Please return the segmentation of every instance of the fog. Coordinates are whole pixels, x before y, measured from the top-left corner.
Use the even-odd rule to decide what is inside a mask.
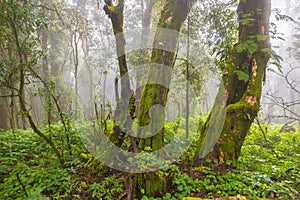
[[[299,118],[300,109],[299,102],[300,97],[298,80],[300,75],[299,70],[299,61],[296,54],[300,47],[296,45],[299,39],[294,36],[297,31],[299,13],[297,8],[299,8],[298,2],[294,0],[272,0],[271,30],[277,32],[275,37],[279,37],[283,39],[271,38],[272,49],[283,59],[279,59],[281,67],[275,65],[276,60],[271,60],[267,71],[266,78],[263,89],[262,107],[260,116],[265,122],[284,123],[292,122]],[[118,65],[116,57],[116,47],[110,20],[105,14],[100,3],[99,7],[95,6],[95,0],[90,0],[86,1],[76,0],[71,5],[79,9],[90,27],[90,32],[88,35],[88,39],[85,44],[80,40],[79,46],[87,45],[89,49],[89,56],[85,55],[83,50],[79,48],[79,98],[80,108],[84,113],[94,109],[93,106],[89,106],[93,101],[104,107],[108,105],[112,108],[115,106],[115,78],[121,79],[118,76]],[[205,46],[201,45],[202,41],[201,31],[195,30],[191,37],[195,48],[191,50],[192,54],[202,56],[202,60],[193,64],[199,68],[202,76],[199,75],[203,80],[200,87],[202,90],[201,95],[197,97],[191,95],[192,100],[191,104],[193,114],[200,114],[207,113],[213,103],[219,84],[217,80],[221,77],[220,72],[216,74],[215,67],[211,62],[202,65],[203,60],[210,60],[211,58]],[[133,37],[127,34],[131,30],[142,27],[142,20],[141,4],[134,1],[126,1],[125,16],[125,36],[129,45],[132,42],[136,42],[141,36]],[[134,90],[146,79],[147,68],[142,67],[144,61],[150,58],[150,52],[147,58],[138,58],[138,51],[127,52],[128,65],[130,70],[131,84]],[[172,116],[184,111],[184,95],[185,91],[184,84],[184,73],[182,78],[174,77],[172,86],[173,88],[170,92],[168,107],[174,108],[170,114]],[[175,65],[175,75],[180,74],[180,58],[186,57],[186,45],[185,36],[183,33],[179,51],[178,59]],[[71,67],[64,75],[74,84],[75,80],[75,76]],[[275,18],[281,15],[284,19],[284,15],[294,18],[295,22],[284,20],[279,21]],[[87,64],[88,62],[93,72],[92,74],[93,82],[91,82],[88,73]],[[155,6],[152,13],[159,13],[161,8]],[[152,18],[152,26],[156,23],[158,17]],[[197,43],[196,38],[198,35],[201,39]],[[187,23],[183,29],[184,31],[187,27]],[[86,89],[90,87],[93,92]],[[284,76],[288,74],[287,80]]]
[[[262,109],[261,114],[267,122],[271,122],[290,123],[299,120],[300,107],[299,106],[300,95],[299,91],[300,87],[299,83],[300,77],[300,72],[299,68],[300,64],[296,54],[299,54],[299,46],[295,46],[299,43],[299,37],[295,38],[295,34],[299,33],[299,16],[299,4],[297,1],[289,0],[284,1],[276,0],[272,0],[272,11],[271,22],[276,24],[277,28],[277,31],[282,39],[271,39],[272,48],[278,55],[282,57],[281,68],[282,73],[277,69],[279,68],[271,63],[275,60],[271,60],[269,66],[269,70],[267,70],[266,81],[263,88]],[[276,20],[275,15],[276,12],[291,17],[295,22],[282,20],[282,21]]]

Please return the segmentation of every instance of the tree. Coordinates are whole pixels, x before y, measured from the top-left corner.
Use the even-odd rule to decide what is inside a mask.
[[[31,113],[29,100],[25,96],[28,85],[34,85],[34,81],[38,80],[42,83],[50,97],[54,99],[55,105],[58,106],[57,101],[46,80],[39,74],[38,65],[38,61],[42,59],[43,54],[39,47],[40,47],[41,41],[39,40],[37,30],[41,30],[45,26],[44,21],[44,16],[39,14],[38,10],[39,6],[35,5],[33,1],[28,1],[24,2],[18,1],[0,1],[1,17],[1,51],[5,52],[1,59],[1,64],[0,87],[2,88],[12,90],[11,94],[5,97],[15,98],[19,101],[18,108],[18,114],[22,115],[24,129],[25,127],[24,119],[27,119],[28,123],[35,133],[45,141],[52,149],[63,166],[65,160],[64,155],[64,148],[59,149],[57,145],[50,136],[49,136],[39,128]],[[60,108],[56,107],[61,115]],[[47,70],[44,70],[44,76]],[[40,48],[44,50],[46,48]]]
[[[146,126],[149,122],[149,109],[155,104],[159,104],[164,107],[166,106],[168,91],[167,87],[151,83],[152,80],[160,79],[166,83],[170,83],[171,79],[169,68],[173,68],[175,61],[175,54],[179,36],[180,29],[188,14],[193,2],[179,1],[170,0],[166,2],[162,11],[158,24],[158,28],[166,28],[177,32],[172,36],[165,34],[163,30],[158,29],[155,36],[150,63],[151,64],[148,76],[148,80],[143,89],[140,100],[138,116],[138,122],[140,126]],[[124,9],[124,2],[120,0],[116,6],[114,6],[111,1],[106,0],[104,9],[111,20],[116,41],[119,69],[121,80],[121,96],[117,101],[117,106],[115,116],[123,115],[127,116],[127,110],[124,111],[124,106],[129,102],[122,102],[128,99],[129,96],[133,96],[133,92],[130,88],[129,78],[125,52],[125,40],[123,31]],[[164,193],[166,188],[164,181],[159,179],[155,173],[148,175],[152,177],[146,179],[141,175],[136,177],[134,185],[140,187],[133,190],[137,193],[140,193],[140,188],[146,188],[146,194],[151,195]],[[163,148],[163,132],[161,132],[148,139],[134,140],[131,136],[131,144],[134,152],[142,151],[146,148],[149,148],[154,151]],[[119,127],[115,125],[112,139],[119,147],[122,143],[122,138],[124,137],[124,133],[120,136],[121,131]],[[130,131],[131,125],[126,118],[124,118],[126,131]],[[169,47],[169,51],[165,50],[162,48],[158,48],[161,43]],[[157,68],[159,64],[161,68]],[[128,112],[135,113],[130,111]]]
[[[9,107],[8,104],[8,100],[6,97],[5,101],[2,102],[1,100],[0,105],[0,114],[1,112],[0,117],[1,120],[0,125],[0,129],[8,130],[10,127],[9,116],[9,112],[7,108]],[[2,96],[6,94],[0,94]]]
[[[230,48],[223,52],[225,64],[222,81],[225,88],[226,100],[215,101],[226,109],[226,114],[225,124],[220,138],[215,147],[206,145],[206,149],[201,149],[201,143],[206,143],[208,127],[212,121],[212,114],[210,114],[202,129],[198,143],[198,149],[201,153],[205,154],[214,147],[214,151],[208,156],[213,159],[218,158],[220,163],[226,160],[232,160],[236,161],[239,157],[240,149],[251,124],[259,111],[261,93],[262,85],[265,69],[271,54],[269,40],[269,30],[268,26],[270,11],[270,1],[261,2],[257,1],[241,1],[238,6],[239,24],[239,36],[237,45],[230,44]],[[159,29],[156,33],[151,54],[150,66],[146,82],[141,95],[138,116],[138,123],[139,127],[147,126],[151,123],[150,110],[156,107],[165,107],[168,97],[168,86],[171,80],[170,71],[174,66],[179,35],[169,36]],[[117,108],[115,114],[126,122],[123,130],[115,123],[113,132],[110,136],[111,140],[120,147],[122,143],[126,131],[130,131],[131,123],[127,124],[129,110],[123,108],[129,103],[123,101],[133,97],[133,92],[130,86],[125,50],[125,40],[123,31],[124,11],[124,1],[119,1],[117,5],[113,5],[112,1],[108,0],[105,3],[104,10],[111,20],[115,37],[117,49],[119,71],[121,79],[121,96],[117,101]],[[164,4],[157,26],[159,28],[165,28],[179,33],[186,18],[194,1],[178,1],[168,0]],[[165,193],[166,189],[166,180],[157,173],[150,173],[146,174],[138,174],[134,180],[134,192],[137,198],[142,197],[140,192],[143,187],[146,195],[155,196]],[[162,128],[157,134],[148,138],[135,139],[130,136],[131,142],[131,146],[134,152],[147,151],[155,151],[164,148],[164,132]],[[153,83],[153,80],[159,80],[167,84],[165,86]],[[157,121],[164,120],[162,114],[153,119]],[[169,51],[158,47],[164,45],[169,46]],[[138,134],[145,134],[140,131]],[[240,119],[235,119],[237,115]],[[221,89],[219,93],[223,93]]]
[[[163,121],[163,115],[158,115],[156,119],[150,119],[150,115],[149,112],[152,106],[158,105],[165,107],[167,102],[170,80],[171,82],[171,76],[170,69],[173,68],[175,60],[175,54],[178,42],[180,30],[189,13],[194,1],[180,1],[169,0],[165,4],[160,16],[157,26],[159,28],[165,28],[163,29],[158,29],[155,36],[151,57],[149,70],[146,83],[143,89],[140,101],[139,113],[138,120],[139,126],[145,126],[149,124],[151,120]],[[140,174],[135,177],[135,194],[137,197],[141,197],[141,188],[145,188],[145,194],[150,196],[161,195],[165,193],[167,189],[166,184],[166,180],[155,173],[150,173],[146,174]],[[164,134],[163,129],[151,137],[138,140],[138,146],[139,150],[152,149],[150,150],[155,151],[164,148]],[[177,32],[174,34],[166,34],[164,29],[168,29]],[[166,85],[153,84],[153,80],[159,80]],[[158,48],[160,45],[166,45],[169,49]]]
[[[203,158],[217,159],[219,163],[223,163],[228,160],[237,161],[239,157],[242,146],[249,129],[251,125],[258,113],[260,108],[260,101],[265,70],[271,54],[269,39],[269,20],[271,4],[269,0],[262,1],[258,0],[244,0],[239,2],[237,9],[239,23],[238,34],[238,42],[233,47],[226,60],[225,67],[222,77],[222,82],[224,86],[226,99],[222,102],[216,101],[216,104],[220,104],[222,108],[226,107],[226,115],[223,128],[218,139],[211,135],[207,135],[209,126],[212,120],[210,114],[207,120],[200,130],[200,135],[197,142],[197,146],[196,150],[199,154],[195,154],[194,159],[196,163]],[[217,139],[215,146],[211,140]],[[224,91],[220,90],[219,94]],[[218,118],[213,120],[219,120]],[[212,144],[207,145],[206,143]]]

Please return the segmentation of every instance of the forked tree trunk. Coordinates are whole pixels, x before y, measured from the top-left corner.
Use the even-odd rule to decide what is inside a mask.
[[[196,154],[194,158],[196,162],[203,158],[218,159],[220,164],[228,160],[237,161],[240,155],[242,145],[253,121],[259,112],[262,89],[262,83],[264,79],[265,70],[270,57],[269,28],[269,20],[271,4],[270,0],[245,0],[240,2],[238,6],[239,30],[239,39],[228,62],[222,78],[225,90],[226,102],[226,113],[225,122],[221,134],[214,147],[208,147],[203,151],[205,144],[205,137],[207,137],[208,129],[211,119],[211,114],[202,129],[197,144],[197,153],[201,148],[200,155]],[[242,73],[249,76],[249,80],[243,80],[237,75]]]

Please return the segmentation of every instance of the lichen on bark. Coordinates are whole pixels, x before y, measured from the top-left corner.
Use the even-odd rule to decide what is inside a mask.
[[[222,77],[222,81],[224,85],[226,93],[226,116],[224,125],[220,136],[211,152],[207,154],[205,158],[216,159],[221,163],[230,160],[236,162],[238,160],[243,143],[250,127],[253,121],[259,112],[261,95],[265,69],[269,60],[269,55],[265,49],[270,49],[269,36],[269,25],[270,7],[271,3],[270,0],[260,1],[262,0],[245,0],[239,2],[238,8],[239,24],[239,34],[238,43],[234,47],[233,54],[229,56],[228,63]],[[211,119],[209,117],[205,126],[201,129],[197,144],[196,150],[199,150],[202,145],[207,145],[203,143],[203,139],[206,135],[208,131],[208,125]],[[239,80],[235,71],[240,70],[249,75],[249,80],[246,82]],[[255,48],[250,49],[248,48],[241,49],[240,44],[254,44]],[[195,163],[201,160],[196,152],[194,156]],[[245,23],[249,18],[249,22]]]

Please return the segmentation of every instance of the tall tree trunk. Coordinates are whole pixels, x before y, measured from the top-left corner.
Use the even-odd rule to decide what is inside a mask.
[[[7,119],[9,119],[9,126],[7,126],[7,130],[8,128],[12,129],[12,130],[14,134],[15,124],[15,119],[17,116],[17,115],[15,111],[16,104],[15,103],[15,93],[14,89],[15,87],[13,77],[13,73],[12,71],[9,75],[9,83],[10,89],[7,91],[11,98],[6,100],[7,104],[7,113],[5,114],[8,114]],[[12,46],[12,42],[8,42],[7,49],[7,53],[9,61],[10,60],[12,60],[13,54]],[[11,64],[11,67],[14,68],[16,67],[15,64]],[[5,120],[5,118],[0,117],[1,120],[2,118],[4,122]],[[4,56],[4,54],[6,53],[2,52]],[[6,113],[4,112],[2,115],[3,115]],[[0,112],[1,114],[2,112],[2,111]],[[4,126],[3,128],[5,129]]]
[[[160,20],[157,27],[176,31],[178,34],[172,36],[165,34],[165,30],[159,29],[156,34],[154,43],[153,47],[157,47],[152,50],[152,54],[150,63],[151,65],[148,74],[148,79],[143,89],[140,105],[140,112],[138,117],[140,126],[144,126],[150,123],[149,112],[150,107],[156,104],[159,104],[165,107],[167,101],[168,89],[167,87],[170,83],[171,79],[171,75],[168,70],[174,66],[175,54],[179,36],[180,29],[187,16],[189,9],[186,3],[183,1],[168,0],[161,14]],[[145,147],[149,147],[153,150],[157,150],[162,148],[163,144],[162,138],[162,134],[158,134],[148,139],[141,139],[139,143],[139,148],[144,149]],[[163,43],[168,46],[169,52],[163,48],[156,48]],[[161,82],[166,83],[165,86],[158,84],[153,84],[153,80],[158,80]]]
[[[10,117],[8,109],[9,108],[8,105],[9,104],[8,101],[8,97],[0,97],[0,131],[1,129],[6,130],[8,130],[10,128],[10,124],[9,117]],[[6,95],[6,91],[5,93],[0,92],[0,96],[5,95]],[[15,97],[10,97],[13,98]]]
[[[178,42],[180,29],[188,14],[191,7],[187,5],[188,1],[178,0],[168,0],[165,4],[158,23],[158,29],[155,36],[149,70],[147,80],[141,96],[138,120],[140,126],[146,126],[151,123],[154,124],[155,122],[151,121],[149,114],[149,109],[157,104],[165,107],[166,105],[170,81],[171,83],[171,76],[170,69],[174,68],[175,54]],[[158,173],[154,172],[153,173],[141,174],[136,174],[134,181],[135,188],[134,189],[134,198],[142,198],[141,189],[145,189],[145,194],[149,196],[160,196],[166,193],[167,187],[165,178],[161,177]],[[149,133],[155,135],[149,138],[139,140],[139,149],[144,150],[145,148],[149,148],[154,151],[164,148],[164,134],[162,129],[157,133]],[[166,29],[172,30],[176,34],[171,35],[166,33]],[[164,116],[156,116],[160,119],[151,119],[154,120],[163,120]],[[164,83],[164,86],[159,84],[152,83],[156,81]],[[167,51],[164,47],[160,48],[160,45],[165,45],[168,49]],[[193,4],[191,0],[190,5]]]
[[[133,95],[133,91],[131,89],[130,84],[127,64],[126,60],[125,47],[125,41],[123,25],[124,25],[124,0],[120,0],[117,5],[113,5],[112,0],[105,0],[104,10],[110,19],[112,24],[116,42],[116,48],[118,59],[119,72],[121,79],[121,94],[119,99],[117,103],[116,109],[114,115],[115,117],[119,117],[119,119],[125,119],[126,122],[127,114],[126,105],[128,104],[127,100]],[[121,130],[119,126],[114,122],[112,134],[110,136],[110,140],[118,146],[120,147],[123,142],[125,133]]]
[[[77,37],[77,32],[75,29],[74,36],[74,43],[72,44],[73,50],[74,67],[75,67],[74,71],[75,87],[75,118],[78,119],[79,110],[79,103],[78,84],[78,68],[79,64],[78,55],[78,48],[79,38],[80,36]]]
[[[154,0],[148,0],[146,3],[145,11],[144,8],[143,10],[144,4],[143,0],[141,0],[142,8],[142,28],[141,43],[145,45],[146,43],[149,39],[150,33],[151,17],[152,13],[152,9],[154,2]],[[138,116],[139,114],[140,98],[141,98],[142,90],[143,89],[141,86],[144,80],[143,79],[144,73],[144,69],[139,69],[141,68],[137,69],[136,80],[136,88],[135,101],[136,109],[135,116]],[[145,64],[149,62],[148,56],[145,56],[148,54],[148,50],[146,49],[141,49],[142,53],[142,55],[146,55],[142,58],[138,58],[142,60],[142,64]]]
[[[45,56],[42,61],[43,74],[43,78],[46,84],[44,87],[45,108],[46,113],[46,117],[48,125],[50,126],[51,122],[51,112],[52,108],[51,103],[51,99],[49,91],[47,87],[51,86],[50,85],[49,76],[49,67],[47,57]],[[44,54],[47,55],[48,53],[48,37],[46,28],[41,30],[42,36],[42,49]]]
[[[89,56],[89,52],[90,52],[88,43],[89,41],[88,37],[86,35],[84,41],[82,48],[84,53],[84,59],[85,65],[87,69],[88,73],[88,81],[89,79],[88,88],[88,104],[86,108],[85,114],[85,118],[89,120],[93,119],[93,115],[95,111],[94,108],[94,87],[93,72],[91,64],[89,61],[90,57]]]
[[[195,161],[199,161],[203,158],[218,159],[219,163],[223,163],[227,160],[237,161],[240,155],[242,145],[253,121],[259,111],[262,88],[262,84],[264,77],[266,67],[270,57],[269,28],[269,20],[271,4],[270,0],[245,0],[240,2],[238,6],[239,30],[239,39],[234,48],[233,53],[227,63],[222,79],[225,88],[226,102],[226,112],[225,123],[219,138],[216,142],[216,146],[210,146],[205,143],[213,136],[207,134],[211,119],[211,114],[203,127],[202,127],[199,139],[197,143],[197,151],[201,151],[194,157]],[[241,80],[241,75],[250,77],[245,80]]]

